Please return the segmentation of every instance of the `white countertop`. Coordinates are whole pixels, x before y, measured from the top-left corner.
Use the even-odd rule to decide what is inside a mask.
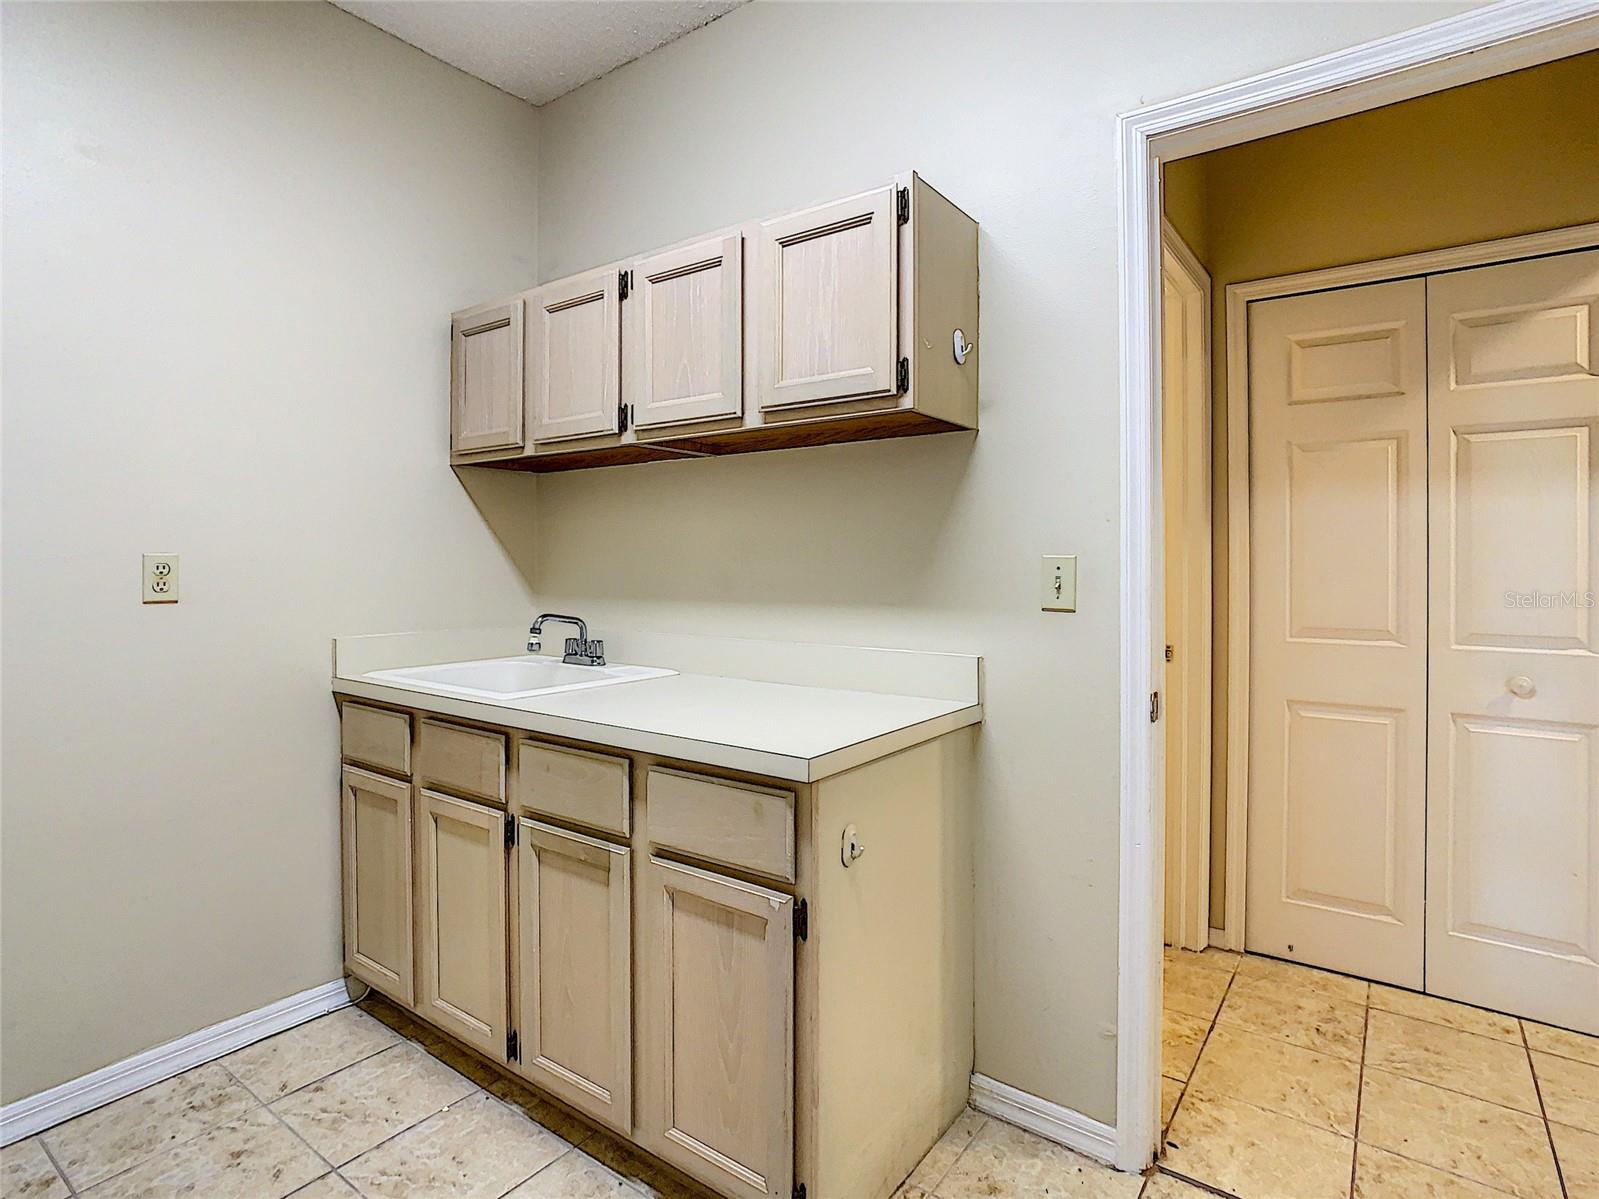
[[[639,634],[606,636],[608,656],[631,664],[679,669],[679,674],[521,699],[489,701],[369,677],[374,670],[503,656],[509,651],[504,630],[337,639],[333,687],[339,693],[543,734],[809,783],[982,720],[981,661],[973,656]],[[681,668],[690,662],[711,664],[719,673],[697,673]],[[831,678],[849,686],[815,686]],[[897,694],[911,687],[934,694]]]

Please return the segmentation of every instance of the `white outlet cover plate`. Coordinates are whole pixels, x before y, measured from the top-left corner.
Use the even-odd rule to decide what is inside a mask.
[[[1064,556],[1045,556],[1041,560],[1039,604],[1043,611],[1072,612],[1077,611],[1077,559],[1076,555]]]
[[[142,556],[142,602],[148,604],[177,603],[179,598],[179,555],[169,553],[147,553]]]

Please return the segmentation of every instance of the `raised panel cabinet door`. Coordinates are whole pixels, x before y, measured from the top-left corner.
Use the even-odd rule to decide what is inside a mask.
[[[1432,633],[1429,661],[1427,992],[1599,1035],[1599,578],[1599,251],[1584,251],[1433,276],[1428,281]]]
[[[641,1025],[641,1130],[646,1147],[724,1195],[752,1199],[789,1199],[793,1178],[793,1106],[794,900],[789,896],[651,856],[644,873],[646,931],[641,948],[646,1010]]]
[[[531,436],[534,443],[618,432],[619,425],[621,340],[619,274],[614,268],[590,272],[546,285],[533,292],[529,309],[530,341],[527,365],[528,387],[532,405]]]
[[[507,902],[506,818],[503,812],[422,789],[418,794],[417,896],[421,957],[418,973],[418,1012],[459,1039],[503,1060],[506,1050],[508,987],[506,938]]]
[[[625,340],[629,363],[628,382],[636,427],[643,428],[740,415],[742,411],[743,363],[743,323],[742,236],[734,234],[640,259],[632,267],[634,294],[630,295]]]
[[[411,820],[411,786],[352,766],[343,768],[341,788],[344,960],[346,971],[407,1006],[413,1004],[413,954]]]
[[[632,1042],[630,850],[523,818],[519,834],[520,944],[518,1015],[521,1072],[575,1107],[630,1135],[632,1126]]]
[[[456,315],[452,321],[451,450],[458,453],[522,447],[523,439],[524,339],[525,335],[524,300],[517,300]]]
[[[1250,776],[1245,936],[1248,949],[1418,990],[1422,986],[1427,752],[1427,383],[1425,284],[1412,279],[1259,302],[1251,306],[1249,338],[1251,538]]]
[[[756,277],[759,406],[766,410],[891,394],[897,392],[898,249],[897,188],[890,186],[762,223]]]

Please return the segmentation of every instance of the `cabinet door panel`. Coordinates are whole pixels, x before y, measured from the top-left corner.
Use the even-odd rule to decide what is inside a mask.
[[[566,1101],[626,1134],[632,1128],[631,945],[629,850],[523,818],[520,825],[519,874],[521,908],[519,1024],[522,1072]]]
[[[629,384],[638,428],[739,415],[742,410],[742,237],[734,234],[638,260],[632,271],[637,294],[627,301],[632,308],[627,351],[630,357]]]
[[[418,1012],[463,1041],[503,1060],[507,1027],[506,878],[504,815],[499,811],[425,790],[419,792],[419,814],[417,907],[421,926]]]
[[[897,280],[898,232],[895,188],[891,186],[762,223],[758,270],[759,404],[765,410],[895,393],[897,384]]]
[[[648,1010],[643,1025],[644,1092],[640,1112],[647,1148],[728,1196],[788,1198],[793,1175],[793,899],[789,896],[652,857],[646,869],[648,934],[643,948]]]
[[[413,934],[412,911],[411,801],[410,785],[347,766],[342,773],[344,965],[348,972],[405,1005],[413,1004]]]
[[[602,269],[550,284],[533,293],[530,311],[529,390],[533,408],[531,436],[537,442],[617,432],[620,383],[620,306],[618,272]]]
[[[458,315],[452,322],[452,370],[451,449],[457,452],[520,448],[523,443],[524,332],[524,302],[520,298],[509,303]]]

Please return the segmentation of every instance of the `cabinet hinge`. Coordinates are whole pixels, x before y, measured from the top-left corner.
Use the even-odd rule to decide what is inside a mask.
[[[903,357],[898,360],[897,369],[896,384],[898,393],[902,395],[909,391],[910,383],[910,365],[908,357]]]
[[[1174,646],[1168,643],[1165,647],[1165,661],[1170,662],[1174,660]]]
[[[506,1056],[508,1061],[520,1062],[520,1054],[519,1033],[513,1029],[507,1032],[506,1045]]]
[[[628,270],[620,270],[618,279],[619,287],[619,300],[624,301],[628,299],[631,293],[632,283],[632,273]]]
[[[516,818],[508,813],[505,818],[504,833],[504,841],[506,848],[513,848],[517,842],[517,825]]]
[[[908,223],[910,218],[910,195],[908,187],[903,187],[898,190],[897,201],[897,218],[898,224],[903,225]]]
[[[802,898],[797,901],[793,915],[793,931],[795,939],[802,941],[807,940],[809,928],[808,901]]]
[[[1151,692],[1150,707],[1150,722],[1156,722],[1160,719],[1161,705],[1161,699],[1159,691]]]
[[[625,403],[619,403],[618,410],[618,433],[626,433],[630,427],[631,411],[631,406]]]
[[[793,1199],[806,1199],[806,1186],[802,1183],[796,1183],[793,1188],[792,1193]]]

